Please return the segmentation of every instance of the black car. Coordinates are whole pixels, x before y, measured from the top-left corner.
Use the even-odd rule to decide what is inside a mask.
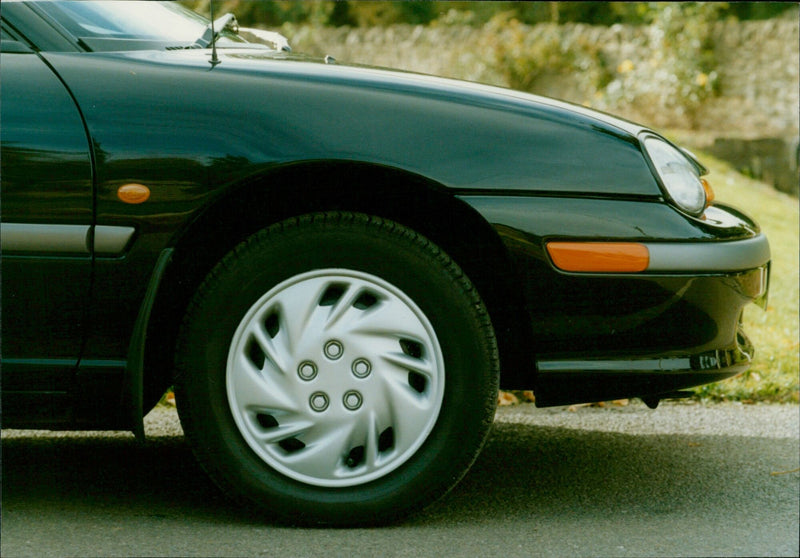
[[[652,407],[686,388],[727,378],[747,369],[754,350],[740,327],[743,307],[766,300],[770,258],[769,243],[752,219],[715,201],[697,159],[649,129],[580,107],[504,89],[314,59],[291,53],[281,39],[272,46],[242,40],[230,14],[211,22],[177,5],[148,2],[20,2],[2,1],[1,105],[2,163],[2,419],[4,428],[129,430],[143,438],[143,417],[174,384],[182,426],[201,464],[226,493],[286,522],[333,524],[381,523],[403,516],[443,495],[471,466],[493,421],[498,389],[533,389],[539,407],[638,396]]]

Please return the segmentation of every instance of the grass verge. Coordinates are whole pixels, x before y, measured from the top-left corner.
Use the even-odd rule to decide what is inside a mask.
[[[749,371],[733,379],[697,388],[695,392],[697,397],[720,401],[729,400],[748,402],[798,402],[800,395],[799,381],[800,371],[800,311],[797,304],[800,299],[800,233],[798,200],[775,190],[764,183],[750,179],[734,170],[728,165],[703,153],[696,153],[702,162],[710,171],[708,178],[715,191],[717,200],[742,210],[757,221],[770,240],[772,262],[768,308],[766,312],[751,304],[745,309],[744,328],[756,347],[755,359]]]

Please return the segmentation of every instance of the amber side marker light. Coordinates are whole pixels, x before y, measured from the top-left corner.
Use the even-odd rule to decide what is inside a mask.
[[[706,207],[710,206],[715,199],[715,195],[714,191],[709,182],[705,179],[701,177],[700,181],[702,185],[705,192],[706,198]]]
[[[141,184],[131,183],[120,186],[117,191],[118,198],[122,201],[129,204],[139,204],[148,200],[150,196],[150,191],[148,187]]]
[[[547,251],[555,266],[563,271],[591,273],[628,273],[645,271],[649,264],[649,251],[645,245],[638,243],[616,242],[555,242],[547,242]]]

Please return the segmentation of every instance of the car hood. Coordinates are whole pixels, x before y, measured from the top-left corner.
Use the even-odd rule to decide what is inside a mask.
[[[110,152],[158,151],[167,157],[193,152],[198,160],[233,158],[255,164],[286,164],[304,160],[342,160],[389,166],[422,176],[454,190],[530,191],[659,197],[660,191],[642,153],[638,137],[643,127],[575,105],[511,90],[406,72],[338,63],[264,49],[225,49],[219,49],[220,62],[212,67],[208,50],[149,51],[44,54],[69,86],[85,115],[94,142]]]
[[[634,136],[648,129],[638,124],[580,105],[506,88],[424,74],[416,72],[351,63],[342,63],[330,57],[320,58],[301,54],[278,52],[272,50],[227,48],[218,50],[220,62],[214,71],[250,74],[284,75],[320,82],[357,85],[365,87],[420,94],[442,98],[448,98],[452,101],[521,110],[536,108],[543,111],[566,114],[577,120],[581,119]],[[156,63],[174,63],[180,61],[192,64],[208,62],[210,55],[206,52],[194,50],[178,52],[149,52],[146,59]],[[141,57],[140,51],[121,54],[135,58]]]

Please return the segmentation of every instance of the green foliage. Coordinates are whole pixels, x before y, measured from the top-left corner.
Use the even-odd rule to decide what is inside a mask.
[[[611,74],[607,80],[595,80],[597,90],[591,104],[603,109],[623,105],[644,107],[643,116],[650,117],[647,111],[656,113],[664,108],[681,113],[689,126],[695,126],[697,110],[705,100],[717,94],[719,89],[719,77],[716,71],[717,63],[714,48],[714,27],[726,5],[719,3],[653,3],[648,5],[638,4],[638,10],[642,19],[649,26],[643,29],[640,47],[635,54],[646,58],[620,60]]]
[[[329,23],[335,7],[335,2],[317,0],[295,1],[271,1],[221,0],[214,0],[214,7],[215,17],[231,11],[236,16],[238,21],[245,26],[278,27],[286,22],[306,23],[325,25]],[[208,16],[210,0],[182,0],[181,3],[201,14]]]
[[[566,72],[572,70],[576,53],[562,44],[562,37],[557,26],[540,26],[533,30],[529,26],[524,26],[514,16],[514,12],[499,13],[491,19],[486,28],[488,32],[485,36],[484,49],[492,54],[492,63],[503,75],[509,86],[514,89],[532,91],[539,76],[546,71],[555,72]]]
[[[605,5],[606,11],[616,17],[624,13],[629,20],[635,17],[649,26],[642,28],[640,45],[633,54],[639,58],[620,60],[612,63],[605,45],[587,27],[586,32],[564,32],[564,26],[542,23],[533,26],[525,24],[517,18],[522,8],[496,14],[484,27],[484,49],[488,56],[487,63],[496,69],[511,88],[547,94],[541,87],[542,76],[551,79],[559,74],[580,75],[584,88],[579,98],[570,99],[606,109],[621,105],[636,105],[651,111],[678,109],[690,126],[694,124],[696,112],[703,102],[718,92],[718,78],[713,39],[714,26],[726,5],[718,3],[682,3],[624,4],[615,8],[612,4]],[[559,19],[562,11],[572,3],[564,3],[553,9],[552,19]]]
[[[717,76],[715,70],[717,63],[714,52],[713,33],[713,25],[718,19],[725,4],[717,3],[653,3],[648,11],[647,18],[653,26],[661,32],[660,38],[663,49],[654,51],[658,54],[651,61],[653,66],[663,68],[676,78],[672,97],[681,100],[686,109],[693,112],[702,101],[716,92]]]
[[[439,15],[438,3],[419,0],[414,1],[392,2],[350,2],[346,1],[336,2],[337,9],[344,18],[348,25],[365,26],[381,26],[400,23],[415,24],[428,24]],[[330,24],[336,24],[332,20]]]
[[[257,25],[277,27],[285,23],[312,23],[336,26],[382,26],[400,23],[425,24],[447,19],[451,12],[464,14],[459,20],[469,20],[470,24],[480,26],[502,13],[511,13],[513,18],[524,24],[553,23],[585,23],[594,25],[635,24],[648,23],[652,18],[651,11],[660,9],[661,3],[633,2],[565,2],[475,1],[367,1],[344,0],[332,1],[309,0],[299,1],[259,0],[215,0],[215,13],[233,12],[242,24],[250,26]],[[735,2],[731,3],[681,3],[690,8],[708,6],[718,11],[720,17],[733,17],[741,19],[764,19],[778,16],[796,7],[797,3],[761,2]],[[183,0],[182,3],[202,13],[208,13],[209,0]]]
[[[590,1],[588,2],[547,2],[551,7],[549,21],[556,23],[585,23],[595,25],[610,25],[618,23],[641,23],[642,11],[640,7],[641,3],[631,2],[600,2]],[[521,19],[527,23],[536,23],[540,22],[531,12],[535,13],[534,6],[537,2],[521,2],[519,7]]]
[[[760,20],[769,19],[781,16],[792,10],[797,10],[797,2],[731,2],[727,7],[727,15],[740,20]]]

